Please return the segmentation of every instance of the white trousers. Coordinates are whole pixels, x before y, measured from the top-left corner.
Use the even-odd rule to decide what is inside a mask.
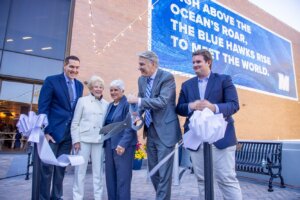
[[[91,155],[92,167],[93,180],[94,198],[96,200],[102,200],[103,186],[103,148],[103,144],[97,143],[88,143],[80,142],[81,148],[78,154],[83,156],[85,160],[85,163],[81,165],[75,167],[74,181],[73,186],[73,199],[76,200],[83,200],[84,196],[84,187],[85,177],[87,169],[89,158]]]
[[[236,177],[235,164],[235,154],[236,146],[232,146],[224,149],[218,149],[212,144],[213,167],[214,179],[214,183],[218,182],[217,183],[222,193],[224,200],[242,200],[242,195],[239,183]],[[205,199],[204,174],[204,169],[203,144],[197,151],[190,151],[194,172],[196,176],[198,184],[200,199]],[[216,195],[215,198],[216,200]]]

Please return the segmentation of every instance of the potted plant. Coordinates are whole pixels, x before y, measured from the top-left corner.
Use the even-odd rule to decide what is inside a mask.
[[[135,156],[134,155],[133,169],[136,170],[140,170],[142,165],[143,159],[145,159],[147,156],[146,151],[146,147],[145,145],[140,143],[139,141],[136,145]]]

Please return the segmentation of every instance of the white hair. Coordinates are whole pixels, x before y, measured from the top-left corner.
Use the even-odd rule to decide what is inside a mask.
[[[113,80],[110,84],[110,87],[116,87],[121,90],[124,91],[125,87],[124,82],[122,80],[118,79],[117,80]]]
[[[98,76],[94,75],[88,80],[87,84],[87,88],[88,86],[89,90],[92,90],[95,83],[98,82],[100,83],[100,87],[101,85],[104,89],[104,82],[102,78]]]

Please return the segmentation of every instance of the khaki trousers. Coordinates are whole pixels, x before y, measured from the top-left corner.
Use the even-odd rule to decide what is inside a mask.
[[[214,181],[214,186],[217,183],[222,193],[224,200],[242,200],[242,195],[239,183],[236,177],[235,166],[235,154],[236,146],[228,147],[224,149],[218,149],[212,144],[213,165]],[[204,168],[203,145],[201,145],[197,151],[190,151],[194,172],[197,179],[199,191],[200,199],[205,199],[204,176]]]

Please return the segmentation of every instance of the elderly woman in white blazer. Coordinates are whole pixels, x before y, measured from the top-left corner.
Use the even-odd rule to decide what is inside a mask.
[[[101,135],[99,135],[100,129],[102,128],[105,115],[107,111],[108,103],[105,99],[104,100],[102,94],[104,87],[104,82],[100,77],[96,76],[92,76],[89,81],[87,85],[91,93],[87,96],[79,98],[78,102],[75,109],[74,116],[72,121],[71,130],[72,142],[75,152],[84,157],[85,163],[76,167],[75,168],[75,174],[73,186],[73,200],[82,200],[84,197],[84,181],[86,173],[88,161],[91,155],[92,167],[93,179],[94,199],[98,200],[102,199],[103,187],[103,181],[102,177],[103,169],[103,143],[100,143]]]

